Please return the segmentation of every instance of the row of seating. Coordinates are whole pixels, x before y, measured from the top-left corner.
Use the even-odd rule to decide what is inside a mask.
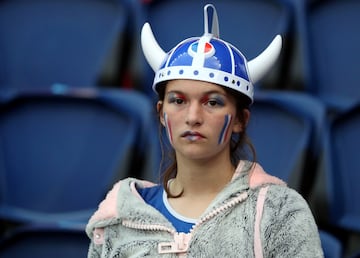
[[[0,88],[19,87],[46,87],[55,83],[60,83],[78,87],[84,87],[104,85],[133,87],[151,96],[152,72],[146,63],[141,52],[139,41],[141,26],[145,21],[149,21],[161,46],[168,51],[183,39],[192,36],[200,36],[203,32],[202,7],[208,1],[146,0],[105,0],[43,1],[2,0],[0,6],[0,29],[1,41]],[[240,48],[248,59],[252,59],[260,53],[276,34],[281,34],[285,42],[280,59],[275,68],[258,88],[299,89],[317,97],[333,108],[346,109],[360,98],[356,85],[356,64],[360,56],[357,46],[359,45],[359,30],[356,25],[359,21],[358,12],[360,5],[356,0],[250,0],[230,1],[214,0],[219,16],[221,37]]]
[[[78,87],[85,87],[98,85],[102,72],[106,67],[107,63],[112,62],[116,72],[120,71],[124,54],[121,50],[120,44],[124,44],[128,27],[129,15],[126,5],[120,1],[93,1],[89,0],[61,1],[40,1],[2,0],[0,4],[0,30],[1,40],[0,51],[1,55],[0,74],[0,88],[45,88],[55,83],[66,84]]]
[[[20,0],[2,0],[0,4],[0,51],[1,129],[2,141],[0,167],[5,173],[0,175],[1,197],[0,215],[9,214],[15,215],[15,223],[25,222],[26,227],[16,227],[16,231],[7,232],[9,239],[27,239],[21,236],[31,235],[41,228],[44,236],[56,228],[69,233],[83,230],[84,223],[115,179],[131,175],[152,179],[157,179],[159,156],[154,118],[151,88],[153,73],[143,58],[139,42],[140,28],[145,21],[149,21],[161,46],[167,51],[182,39],[203,34],[202,7],[206,1],[155,0],[151,1],[121,0],[24,1]],[[282,178],[301,193],[309,201],[318,221],[325,230],[338,233],[335,229],[358,231],[360,211],[355,201],[356,191],[356,172],[359,167],[356,162],[356,139],[359,94],[355,85],[356,60],[360,57],[357,48],[359,38],[354,25],[358,20],[359,3],[350,0],[342,1],[254,0],[220,1],[213,1],[218,11],[221,37],[239,47],[249,59],[255,57],[279,32],[284,38],[284,49],[275,69],[256,90],[249,133],[257,149],[258,159],[269,172]],[[297,72],[304,86],[301,92],[293,90]],[[103,85],[119,87],[132,87],[138,91],[104,89]],[[38,203],[33,201],[31,194],[37,194]],[[327,232],[321,234],[325,246]],[[350,131],[349,138],[340,134]],[[343,240],[343,233],[335,236]],[[10,217],[3,216],[7,224]],[[283,91],[266,90],[277,88]],[[11,246],[8,239],[5,246]]]
[[[128,176],[134,176],[156,181],[160,157],[155,119],[150,98],[133,90],[109,90],[65,88],[61,91],[20,91],[1,95],[0,108],[1,155],[0,162],[0,217],[3,222],[16,224],[15,230],[5,231],[5,243],[11,239],[16,241],[41,229],[41,234],[46,235],[52,232],[65,236],[67,231],[84,237],[84,226],[90,216],[115,181]],[[307,198],[321,223],[344,230],[359,231],[359,208],[354,199],[357,194],[357,175],[356,148],[360,144],[356,135],[360,126],[360,105],[350,110],[327,125],[324,106],[314,98],[307,95],[286,92],[262,91],[255,96],[255,105],[251,108],[252,116],[248,129],[257,151],[258,160],[268,172],[281,178]],[[61,234],[54,229],[61,230]]]
[[[152,115],[153,107],[149,98],[140,92],[117,88],[123,85],[124,72],[132,32],[130,28],[130,1],[100,1],[84,0],[38,1],[4,0],[0,3],[0,205],[0,257],[86,257],[89,241],[84,229],[87,221],[114,182],[129,175],[153,180],[159,163],[158,147],[152,134],[158,133]],[[104,85],[115,86],[105,90]]]
[[[54,257],[85,257],[89,241],[85,233],[85,225],[115,181],[131,176],[155,181],[160,161],[159,149],[157,141],[157,129],[152,102],[148,97],[136,91],[123,89],[74,88],[62,86],[61,91],[58,85],[56,89],[42,90],[16,90],[0,92],[0,228],[1,232],[0,245],[0,257],[22,257],[30,253],[36,257],[48,257],[52,251]]]

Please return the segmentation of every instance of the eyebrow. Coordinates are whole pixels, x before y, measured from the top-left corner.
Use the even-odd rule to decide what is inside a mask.
[[[225,92],[223,92],[216,90],[209,90],[211,91],[206,91],[201,95],[208,95],[215,94],[219,94],[227,97],[229,95]],[[180,90],[172,90],[170,91],[169,91],[165,94],[179,94],[187,96],[185,95],[188,95],[184,92]]]

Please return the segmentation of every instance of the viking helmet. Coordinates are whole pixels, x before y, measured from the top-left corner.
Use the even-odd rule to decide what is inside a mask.
[[[253,84],[260,80],[271,68],[279,56],[282,44],[281,36],[277,35],[266,49],[257,57],[248,62],[244,56],[238,49],[231,44],[219,38],[219,32],[218,19],[215,7],[208,3],[204,8],[204,34],[200,37],[193,37],[184,40],[167,53],[159,46],[154,36],[149,23],[145,23],[142,29],[141,36],[141,43],[144,54],[149,64],[155,72],[153,87],[153,91],[158,92],[158,83],[176,79],[188,79],[204,81],[214,83],[234,90],[243,94],[249,98],[251,104],[253,101]],[[209,28],[209,19],[208,14],[210,9],[212,9],[212,27],[210,32]]]

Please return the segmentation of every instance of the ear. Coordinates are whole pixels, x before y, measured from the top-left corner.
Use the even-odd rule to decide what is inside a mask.
[[[244,131],[247,126],[248,122],[250,118],[250,111],[247,109],[243,109],[242,112],[243,112],[242,116],[238,115],[236,117],[234,121],[233,130],[234,133],[239,133],[243,131]],[[240,117],[242,117],[242,120],[240,120]]]
[[[163,101],[158,101],[156,106],[158,114],[159,114],[159,118],[162,125],[165,126],[165,122],[163,110]]]

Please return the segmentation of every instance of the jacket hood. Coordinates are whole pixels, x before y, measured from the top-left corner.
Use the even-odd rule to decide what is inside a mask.
[[[108,193],[106,197],[99,205],[98,209],[90,219],[86,229],[87,234],[91,236],[94,228],[101,228],[113,224],[117,224],[124,215],[119,213],[120,211],[124,211],[123,207],[119,207],[125,204],[118,201],[119,196],[129,199],[125,201],[125,203],[132,202],[130,206],[141,208],[145,203],[137,191],[135,187],[143,188],[155,186],[155,184],[151,182],[132,178],[127,178],[116,183],[112,189]],[[230,195],[235,192],[242,192],[246,191],[250,188],[254,189],[269,184],[286,185],[284,181],[274,176],[267,174],[259,164],[241,160],[236,169],[232,179],[225,191],[222,191],[216,198],[215,202],[225,200]],[[153,212],[157,213],[158,212],[155,208]],[[148,208],[145,212],[149,212]]]

